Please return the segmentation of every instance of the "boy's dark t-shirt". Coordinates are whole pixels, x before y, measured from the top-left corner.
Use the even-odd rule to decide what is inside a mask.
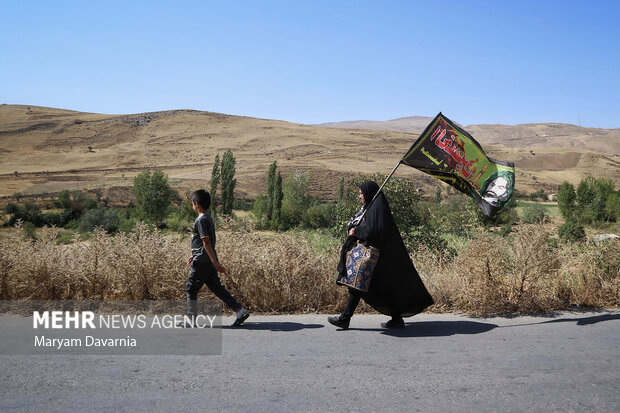
[[[215,251],[216,238],[214,224],[211,217],[208,213],[204,213],[196,218],[193,226],[191,247],[192,251],[192,256],[194,257],[194,261],[198,262],[207,263],[211,262],[211,261],[203,245],[202,238],[208,237],[214,251]],[[217,259],[217,252],[216,257]]]

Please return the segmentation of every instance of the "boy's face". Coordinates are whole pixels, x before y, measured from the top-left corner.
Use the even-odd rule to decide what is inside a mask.
[[[198,203],[193,201],[192,202],[193,210],[198,214],[200,214],[200,207]]]

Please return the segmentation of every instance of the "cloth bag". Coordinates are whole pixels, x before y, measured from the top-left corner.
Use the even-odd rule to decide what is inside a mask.
[[[340,276],[337,280],[338,284],[347,286],[360,291],[366,292],[369,288],[373,272],[379,257],[380,249],[371,246],[367,247],[358,241],[357,244],[350,250],[346,253],[346,276]]]

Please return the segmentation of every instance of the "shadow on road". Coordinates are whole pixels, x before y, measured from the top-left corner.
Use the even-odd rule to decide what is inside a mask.
[[[578,318],[560,319],[547,321],[543,323],[571,322],[575,322],[579,325],[589,325],[594,324],[605,321],[620,320],[620,314],[605,314],[607,315],[602,315],[590,317],[582,318]]]
[[[317,324],[307,324],[291,322],[245,322],[242,327],[222,326],[222,329],[238,329],[238,328],[246,330],[259,330],[263,331],[267,330],[277,332],[287,332],[296,331],[304,329],[310,329],[323,328],[325,325]]]
[[[605,321],[620,320],[620,314],[605,314],[596,316],[581,318],[563,318],[557,319],[536,323],[520,324],[512,326],[503,326],[506,327],[513,327],[533,325],[547,324],[551,323],[572,322],[576,322],[576,325],[584,326],[585,325],[590,325]]]
[[[381,329],[383,328],[373,329],[351,328],[348,330],[369,331],[378,331],[385,335],[397,337],[432,337],[451,336],[457,334],[478,334],[487,332],[497,327],[497,325],[493,324],[468,321],[429,321],[427,322],[416,322],[406,323],[405,327],[401,329]]]

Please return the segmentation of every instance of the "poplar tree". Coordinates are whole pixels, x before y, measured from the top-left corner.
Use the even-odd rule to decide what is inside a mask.
[[[273,213],[273,220],[272,218],[273,225],[276,229],[279,225],[281,220],[281,212],[283,196],[282,183],[282,177],[280,172],[278,171],[277,179],[276,177],[274,186]]]
[[[341,178],[339,182],[337,194],[337,199],[338,201],[342,201],[344,196],[344,186],[345,182],[344,177],[341,177]]]
[[[221,185],[222,193],[221,197],[222,213],[228,215],[232,214],[234,199],[234,191],[236,184],[236,179],[234,178],[235,172],[235,159],[231,150],[229,148],[223,155],[221,163]]]
[[[268,199],[267,212],[267,222],[271,221],[273,216],[274,198],[274,194],[276,179],[277,161],[274,161],[270,166],[268,171],[267,182],[267,195]]]
[[[211,175],[210,189],[211,201],[211,215],[213,220],[216,221],[217,210],[216,209],[216,200],[217,188],[220,183],[221,176],[220,161],[220,157],[218,152],[215,157]]]

